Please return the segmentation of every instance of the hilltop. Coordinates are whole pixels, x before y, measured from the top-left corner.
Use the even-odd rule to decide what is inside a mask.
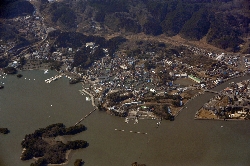
[[[33,0],[29,1],[23,0],[4,0],[0,6],[0,35],[1,43],[14,42],[15,50],[22,47],[27,46],[44,38],[45,30],[44,32],[45,25],[65,32],[77,32],[88,36],[91,35],[103,37],[107,40],[117,36],[121,36],[129,40],[146,40],[159,41],[173,45],[190,45],[217,52],[230,52],[250,54],[249,25],[250,19],[249,4],[248,0],[104,0]],[[43,21],[29,18],[19,18],[33,15],[35,14],[41,16]],[[36,20],[35,29],[32,21]],[[35,30],[36,27],[41,28],[41,31]],[[32,31],[27,30],[26,26],[30,29],[32,26]]]
[[[103,0],[79,0],[75,1],[63,0],[55,2],[49,2],[46,0],[41,0],[35,5],[38,5],[42,14],[45,16],[45,20],[47,24],[55,28],[65,31],[75,31],[86,34],[96,34],[104,37],[108,37],[117,33],[124,36],[131,35],[138,35],[145,34],[149,36],[153,36],[157,41],[158,36],[170,37],[174,39],[178,42],[178,38],[190,41],[201,41],[206,44],[212,46],[231,52],[249,53],[249,26],[250,18],[247,0],[223,0],[219,1],[205,0],[199,1],[195,0],[111,0],[101,1]]]

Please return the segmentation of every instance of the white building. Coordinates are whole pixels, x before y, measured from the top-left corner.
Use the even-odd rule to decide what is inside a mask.
[[[95,43],[93,42],[88,42],[90,43],[86,43],[86,47],[90,47],[92,49],[95,45]]]

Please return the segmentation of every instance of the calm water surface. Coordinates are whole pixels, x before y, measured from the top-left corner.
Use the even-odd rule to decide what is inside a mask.
[[[250,121],[221,121],[193,120],[195,112],[207,101],[214,95],[207,93],[188,103],[184,109],[174,122],[167,121],[163,121],[160,127],[156,128],[156,120],[140,120],[136,126],[132,120],[128,124],[124,123],[124,119],[108,115],[102,112],[95,112],[82,122],[87,128],[86,131],[74,136],[67,137],[68,140],[82,139],[89,142],[89,147],[80,150],[74,151],[70,154],[70,161],[66,166],[72,166],[76,158],[80,158],[84,160],[84,166],[130,166],[132,162],[144,163],[148,166],[183,165],[238,165],[247,166],[250,162],[249,153],[250,155]],[[51,124],[60,122],[68,126],[74,125],[80,119],[93,109],[90,102],[85,102],[85,96],[80,95],[81,84],[73,85],[69,85],[68,79],[62,78],[49,84],[45,84],[44,80],[58,74],[51,71],[47,74],[43,74],[43,71],[27,71],[21,73],[25,76],[19,79],[15,76],[9,76],[5,79],[0,79],[0,82],[5,82],[5,88],[0,91],[0,126],[9,128],[11,132],[7,135],[0,135],[0,166],[29,166],[32,161],[21,161],[19,158],[22,150],[20,144],[25,135],[34,132],[37,128],[45,127]],[[148,134],[137,134],[129,131],[144,132]],[[223,84],[215,89],[218,90],[226,86]],[[120,129],[125,131],[117,131],[114,129]]]

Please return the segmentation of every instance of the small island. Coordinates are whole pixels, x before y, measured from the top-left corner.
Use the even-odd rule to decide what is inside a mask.
[[[31,166],[38,166],[50,164],[62,164],[66,162],[67,162],[70,150],[74,150],[87,147],[87,142],[82,140],[68,141],[67,142],[59,141],[55,138],[58,136],[69,135],[74,135],[83,131],[86,129],[84,125],[73,126],[68,128],[65,127],[65,125],[61,123],[56,123],[58,124],[52,124],[45,128],[41,128],[35,131],[34,133],[26,135],[21,144],[23,149],[23,151],[20,158],[22,160],[28,160],[33,158],[36,160],[35,163],[32,163]]]
[[[19,78],[23,77],[23,75],[21,74],[17,74],[18,79]]]
[[[9,132],[10,131],[6,128],[0,128],[0,133],[4,134],[8,134]]]

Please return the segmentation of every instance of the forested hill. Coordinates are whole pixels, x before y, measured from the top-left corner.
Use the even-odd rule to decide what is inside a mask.
[[[250,21],[249,4],[248,0],[73,0],[63,0],[60,2],[49,3],[44,0],[41,9],[44,13],[48,13],[47,18],[48,23],[55,24],[65,30],[69,30],[73,31],[77,30],[80,32],[91,33],[95,32],[102,33],[120,32],[125,33],[136,34],[142,32],[146,34],[156,36],[161,34],[165,34],[168,36],[174,36],[178,34],[183,38],[190,40],[200,40],[205,37],[206,42],[220,48],[235,52],[239,51],[249,53],[249,48],[247,51],[246,46],[250,30],[249,23]]]
[[[35,0],[36,4],[45,18],[47,24],[63,31],[75,31],[92,35],[114,34],[112,33],[117,32],[124,34],[133,34],[144,33],[148,35],[157,36],[163,34],[167,36],[173,36],[178,35],[185,39],[198,41],[201,40],[219,48],[235,52],[250,53],[249,45],[250,43],[249,35],[250,29],[250,4],[249,0],[58,0],[53,2],[46,0]],[[16,0],[7,0],[11,2]]]
[[[30,15],[34,12],[34,8],[32,4],[29,2],[25,0],[1,0],[0,3],[0,18],[13,18],[15,17],[29,14]]]

